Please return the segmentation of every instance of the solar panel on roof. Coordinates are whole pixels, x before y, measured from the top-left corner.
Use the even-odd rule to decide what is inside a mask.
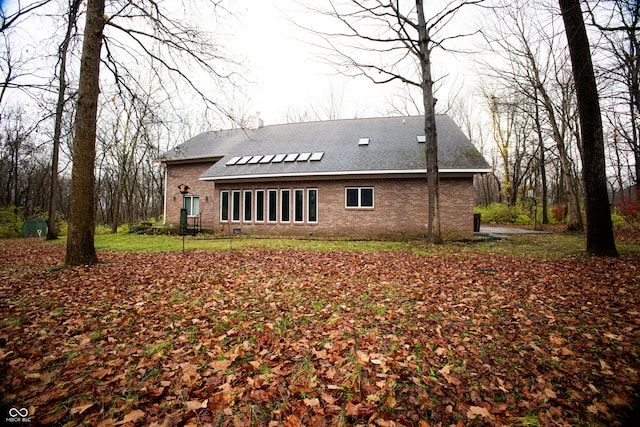
[[[263,156],[259,163],[264,164],[271,162],[274,158],[275,157],[273,154],[270,154]]]
[[[287,154],[278,154],[277,156],[276,154],[272,161],[272,163],[279,163],[283,161],[285,159],[286,155]]]
[[[297,161],[300,162],[308,161],[311,155],[311,153],[307,152],[306,153],[302,153],[298,156]]]
[[[226,166],[233,165],[234,165],[242,158],[238,156],[230,159],[226,164]]]
[[[298,156],[298,153],[291,153],[287,155],[284,160],[286,162],[291,162],[295,161]]]
[[[313,161],[320,161],[322,158],[324,154],[324,152],[315,152],[311,154],[310,160]]]
[[[238,160],[236,164],[241,165],[247,164],[249,161],[253,156],[244,156],[239,160]]]
[[[251,164],[257,164],[263,157],[263,155],[255,155],[250,159],[248,163]]]

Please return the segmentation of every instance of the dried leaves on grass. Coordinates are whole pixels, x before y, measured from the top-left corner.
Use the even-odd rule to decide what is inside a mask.
[[[640,319],[638,255],[612,259],[589,258],[543,261],[489,255],[459,257],[454,254],[420,256],[405,252],[374,253],[244,249],[239,251],[140,254],[100,252],[101,263],[90,267],[50,268],[62,262],[64,248],[32,241],[11,241],[0,246],[0,392],[7,407],[30,408],[32,419],[41,424],[72,425],[368,425],[612,425],[634,404],[634,388],[639,382]]]

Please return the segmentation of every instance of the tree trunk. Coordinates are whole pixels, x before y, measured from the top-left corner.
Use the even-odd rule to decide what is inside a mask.
[[[582,149],[583,177],[585,188],[585,202],[587,225],[587,238],[586,249],[589,254],[607,256],[618,256],[615,244],[606,183],[604,144],[601,116],[597,88],[588,40],[579,0],[559,0],[567,37],[575,83],[580,122]]]
[[[535,118],[535,123],[538,140],[538,148],[540,152],[539,157],[539,168],[541,180],[542,192],[542,224],[549,224],[548,213],[548,190],[547,186],[545,150],[544,139],[542,133],[542,129],[540,117],[540,111],[538,91],[537,87],[534,86]]]
[[[105,24],[104,11],[105,0],[88,0],[86,22],[82,52],[73,154],[73,164],[71,185],[69,227],[67,245],[66,261],[67,265],[89,264],[97,262],[97,257],[94,245],[95,223],[95,183],[94,166],[96,155],[96,135],[97,105],[100,89],[99,85],[100,55],[102,43],[102,36]]]
[[[67,55],[81,0],[72,0],[69,5],[69,9],[67,27],[65,37],[59,48],[59,74],[58,78],[59,82],[57,103],[56,105],[54,131],[53,140],[50,191],[48,214],[48,227],[47,240],[52,240],[57,239],[56,216],[58,204],[58,176],[59,150],[67,84],[66,75]]]
[[[435,119],[435,104],[433,96],[433,83],[431,73],[429,42],[429,36],[426,29],[426,22],[424,11],[423,0],[416,0],[416,6],[418,17],[419,47],[420,48],[421,84],[423,95],[426,147],[426,156],[428,199],[428,221],[427,240],[431,243],[442,243],[440,224],[439,195],[439,175],[437,153],[437,133]]]

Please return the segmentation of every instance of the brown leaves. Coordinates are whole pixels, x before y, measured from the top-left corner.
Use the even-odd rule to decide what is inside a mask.
[[[516,426],[535,413],[539,425],[615,423],[632,402],[629,391],[640,381],[635,355],[640,341],[639,282],[636,272],[640,257],[623,257],[619,260],[579,259],[536,261],[486,255],[471,257],[441,254],[427,257],[404,253],[311,252],[249,249],[237,251],[144,254],[100,253],[103,264],[45,271],[62,260],[63,247],[30,243],[0,257],[3,279],[0,283],[0,360],[7,369],[0,382],[0,392],[18,407],[35,407],[38,423],[106,425],[247,425],[247,419],[258,425],[449,425],[475,423]],[[29,256],[29,269],[16,267],[22,253]]]

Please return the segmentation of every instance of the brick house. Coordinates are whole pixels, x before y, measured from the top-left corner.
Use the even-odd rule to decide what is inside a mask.
[[[179,222],[180,210],[184,205],[189,216],[200,219],[204,231],[216,233],[238,232],[259,235],[374,236],[418,236],[424,234],[427,215],[426,159],[422,116],[342,120],[263,126],[259,118],[253,128],[206,132],[191,139],[165,154],[160,161],[166,166],[165,193],[165,221],[173,225]],[[473,230],[473,174],[490,172],[490,166],[450,117],[438,114],[436,121],[438,134],[441,216],[442,231]],[[189,193],[182,195],[178,187],[182,184],[189,186]]]

